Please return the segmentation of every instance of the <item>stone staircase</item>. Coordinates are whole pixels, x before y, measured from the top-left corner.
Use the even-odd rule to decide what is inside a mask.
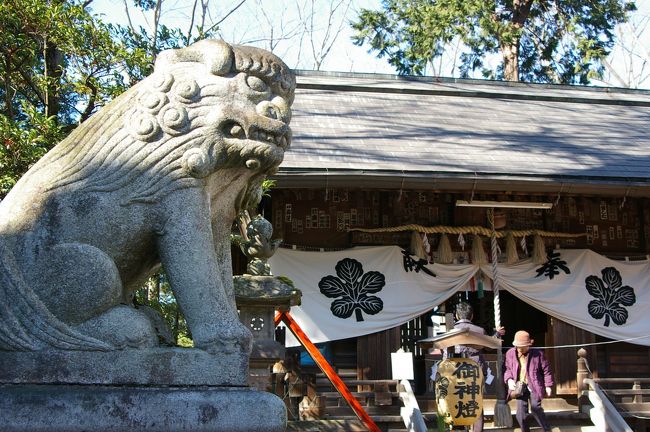
[[[292,432],[341,431],[367,431],[363,423],[353,416],[346,416],[341,418],[331,418],[319,420],[299,421],[290,421],[287,430]],[[598,432],[587,416],[576,411],[548,411],[547,416],[553,432]],[[385,432],[407,432],[397,409],[396,413],[389,415],[371,415],[376,424]],[[522,431],[519,427],[506,428],[494,427],[492,413],[487,412],[484,431],[518,432]],[[426,423],[430,431],[437,431],[437,427],[434,412],[424,412]],[[531,425],[531,431],[543,431],[537,425]],[[513,411],[513,425],[517,426]]]
[[[297,432],[326,431],[366,431],[365,426],[356,417],[345,401],[322,374],[315,374],[315,379],[312,383],[312,394],[318,394],[320,406],[301,410],[300,420],[290,421],[287,430]],[[406,431],[400,412],[402,404],[398,396],[397,382],[390,380],[356,380],[356,370],[339,370],[339,376],[344,380],[355,397],[378,426],[385,432],[397,432]],[[560,398],[549,398],[542,402],[554,432],[596,431],[588,416],[578,412],[577,401]],[[436,419],[436,403],[432,398],[418,397],[418,403],[428,428],[432,431],[437,430]],[[520,428],[495,428],[493,422],[495,399],[484,399],[485,419],[485,430],[518,431]],[[510,403],[514,426],[515,403]],[[542,429],[531,427],[533,431]]]
[[[568,400],[563,398],[548,398],[543,401],[543,405],[547,419],[552,428],[552,432],[598,432],[587,414],[578,412],[577,401]],[[521,431],[517,424],[515,417],[516,407],[515,403],[511,401],[509,404],[513,418],[513,428],[506,428],[494,427],[493,418],[495,399],[484,399],[485,419],[485,424],[484,431]],[[529,419],[529,423],[531,431],[543,431],[533,419]]]

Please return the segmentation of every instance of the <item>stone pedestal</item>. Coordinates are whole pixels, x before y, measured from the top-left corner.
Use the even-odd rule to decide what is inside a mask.
[[[241,322],[249,328],[253,336],[253,345],[250,357],[250,373],[249,384],[259,390],[266,391],[271,391],[272,386],[271,377],[271,368],[278,360],[284,360],[285,354],[285,347],[274,340],[275,334],[274,316],[276,309],[283,310],[288,310],[291,306],[300,304],[301,292],[281,279],[270,275],[238,275],[233,278],[237,303]]]
[[[284,431],[286,427],[286,409],[281,399],[271,393],[259,392],[247,386],[248,376],[247,356],[240,354],[211,354],[198,349],[164,348],[102,352],[66,351],[53,350],[33,352],[0,352],[0,432],[140,432],[163,432],[180,431],[221,432]]]
[[[248,372],[248,358],[243,354],[210,354],[199,349],[181,348],[150,348],[148,349],[131,349],[101,352],[51,350],[28,352],[0,352],[0,384],[68,384],[133,385],[206,386],[247,386]]]
[[[0,385],[0,429],[4,432],[158,432],[185,431],[218,432],[275,432],[286,431],[286,411],[283,402],[275,395],[246,388],[226,387],[188,387],[80,385]]]

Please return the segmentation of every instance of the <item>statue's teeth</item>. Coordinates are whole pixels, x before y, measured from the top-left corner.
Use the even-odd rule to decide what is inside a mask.
[[[260,161],[257,159],[250,159],[246,161],[246,166],[248,169],[255,170],[259,169],[259,168],[261,165]]]
[[[231,128],[230,134],[234,137],[238,137],[242,134],[243,130],[240,125],[235,125]]]

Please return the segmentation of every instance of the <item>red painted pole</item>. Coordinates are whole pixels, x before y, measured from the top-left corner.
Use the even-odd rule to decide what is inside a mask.
[[[284,322],[294,335],[302,344],[315,362],[328,378],[332,384],[346,401],[358,417],[366,426],[370,432],[381,432],[381,430],[366,412],[341,379],[314,344],[310,340],[297,323],[288,312],[279,312],[274,319],[276,327],[280,321]]]

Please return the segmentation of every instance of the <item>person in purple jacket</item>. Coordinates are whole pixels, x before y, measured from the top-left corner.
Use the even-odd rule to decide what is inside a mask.
[[[525,384],[523,394],[515,399],[517,405],[516,418],[523,432],[529,432],[529,428],[526,424],[528,414],[529,402],[532,415],[544,431],[552,431],[546,419],[541,403],[545,395],[550,397],[553,384],[553,379],[549,363],[541,350],[532,348],[533,341],[528,332],[522,330],[515,333],[513,347],[506,352],[504,379],[508,386],[508,397],[510,398],[516,382],[521,381]]]

